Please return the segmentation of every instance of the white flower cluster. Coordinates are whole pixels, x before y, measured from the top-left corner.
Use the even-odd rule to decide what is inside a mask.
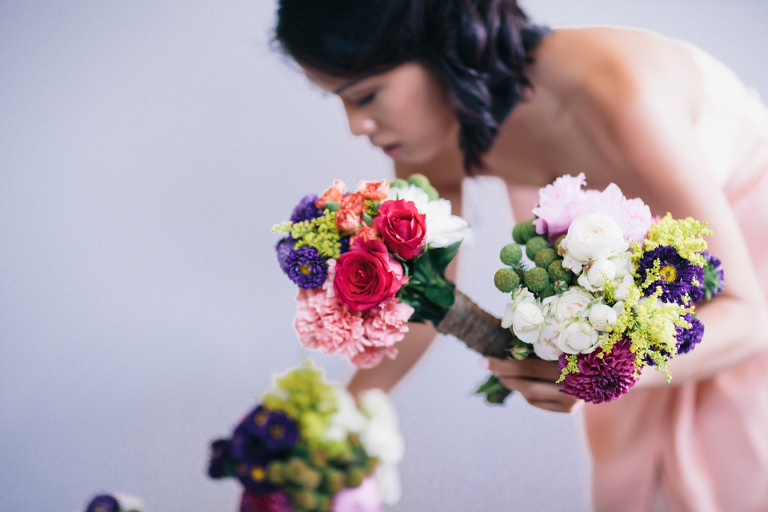
[[[386,394],[381,389],[373,389],[363,392],[360,397],[360,410],[356,405],[352,396],[343,388],[337,387],[335,391],[338,409],[326,434],[329,439],[345,439],[349,433],[358,433],[367,453],[381,461],[375,475],[382,490],[382,502],[388,505],[394,505],[401,499],[402,491],[398,466],[404,457],[405,451],[404,438],[400,430],[396,413]]]
[[[426,243],[433,247],[446,247],[456,242],[467,239],[471,232],[469,223],[461,217],[452,215],[451,204],[449,200],[445,199],[430,200],[428,194],[414,184],[404,188],[390,188],[388,200],[404,200],[413,202],[420,214],[426,215]]]
[[[507,304],[501,327],[510,328],[519,339],[532,345],[537,356],[545,360],[556,360],[562,354],[591,353],[601,345],[600,335],[610,331],[623,311],[623,301],[634,282],[628,242],[624,238],[622,231],[612,217],[604,213],[587,213],[576,218],[571,224],[565,237],[559,244],[559,251],[564,258],[563,267],[573,271],[577,276],[578,286],[572,286],[563,293],[539,300],[526,287],[514,292],[512,302]],[[616,286],[616,304],[612,307],[605,303],[601,293],[608,282]]]

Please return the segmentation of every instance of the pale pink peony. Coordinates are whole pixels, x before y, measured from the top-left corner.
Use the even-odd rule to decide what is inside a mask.
[[[554,239],[566,232],[573,219],[577,216],[576,209],[583,199],[584,192],[581,187],[585,185],[585,175],[581,172],[576,178],[566,175],[559,177],[551,184],[539,190],[539,204],[531,212],[538,217],[533,222],[539,234],[548,233],[550,239]]]
[[[376,479],[372,477],[367,477],[361,485],[355,488],[346,488],[342,490],[334,496],[331,509],[334,512],[381,512],[382,493],[381,489]]]
[[[404,335],[408,330],[408,320],[414,312],[414,308],[404,303],[401,303],[395,298],[383,305],[383,307],[368,311],[364,317],[363,326],[365,330],[365,336],[372,346],[381,347],[390,347],[403,339]]]

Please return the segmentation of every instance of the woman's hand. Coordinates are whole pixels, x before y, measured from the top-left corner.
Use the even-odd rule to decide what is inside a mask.
[[[531,358],[520,361],[508,359],[487,358],[488,368],[508,389],[519,392],[530,405],[554,412],[572,413],[578,410],[584,402],[570,395],[559,392],[563,384],[555,384],[561,374],[556,361],[546,361],[539,359]]]

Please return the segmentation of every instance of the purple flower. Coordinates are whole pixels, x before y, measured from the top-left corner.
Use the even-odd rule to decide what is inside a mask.
[[[234,475],[234,463],[231,457],[231,441],[227,439],[221,439],[214,441],[211,445],[211,455],[208,468],[208,475],[214,479],[219,479]]]
[[[300,287],[306,289],[313,289],[317,288],[323,284],[327,277],[328,267],[316,248],[312,247],[305,247],[293,250],[286,259],[286,264],[288,268],[288,275],[292,281]]]
[[[647,295],[655,292],[659,285],[662,289],[660,300],[664,302],[673,302],[684,305],[683,297],[691,294],[693,280],[697,278],[696,266],[680,256],[672,246],[660,246],[650,251],[646,252],[638,263],[637,271],[640,284],[645,281],[648,269],[653,268],[655,260],[659,260],[660,266],[660,278],[651,284],[646,290]]]
[[[293,508],[287,495],[282,491],[278,491],[266,494],[259,494],[246,490],[242,494],[239,512],[291,512]]]
[[[297,206],[293,210],[290,219],[293,223],[295,223],[313,219],[321,216],[324,213],[315,206],[318,196],[314,194],[310,194],[303,197]]]
[[[691,328],[687,329],[682,327],[676,327],[676,335],[678,354],[684,354],[692,350],[702,339],[704,332],[704,325],[700,320],[688,314],[686,320],[691,323]]]
[[[242,422],[234,430],[230,445],[230,454],[233,461],[237,464],[244,462],[263,462],[270,458],[269,453],[261,439],[261,437],[251,432],[246,422]]]
[[[704,275],[703,284],[703,294],[705,299],[710,300],[719,294],[723,289],[725,285],[724,271],[721,262],[716,256],[702,251],[702,255],[706,259],[706,264],[703,270]]]
[[[288,256],[290,255],[293,250],[294,244],[293,239],[289,236],[284,238],[283,238],[276,244],[275,249],[277,256],[278,262],[282,271],[289,276],[289,267],[287,263]]]
[[[636,356],[630,350],[630,342],[626,339],[622,339],[613,346],[611,352],[604,354],[603,358],[597,357],[602,351],[596,351],[589,354],[579,354],[577,365],[580,373],[570,373],[566,375],[561,391],[583,400],[597,404],[618,398],[629,390],[636,382],[634,376],[634,363]],[[564,353],[559,360],[559,367],[561,370],[568,364]]]
[[[340,254],[343,254],[349,251],[350,247],[350,241],[351,237],[347,236],[344,236],[340,238],[340,243],[341,245],[340,250]]]
[[[86,509],[86,512],[120,512],[120,505],[116,498],[110,495],[96,495],[89,503]]]
[[[276,491],[277,487],[271,483],[267,477],[267,469],[270,461],[266,459],[260,461],[238,462],[235,467],[236,475],[246,490],[254,493],[261,494],[272,493]]]
[[[251,435],[258,438],[266,449],[270,451],[277,452],[289,450],[295,445],[299,437],[299,429],[295,420],[282,412],[269,410],[262,405],[260,405],[246,417],[242,423],[247,432]]]

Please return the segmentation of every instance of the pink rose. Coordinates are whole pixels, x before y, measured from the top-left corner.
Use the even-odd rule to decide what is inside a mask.
[[[349,252],[341,255],[337,261],[334,283],[334,289],[340,303],[356,311],[366,311],[392,299],[402,285],[407,282],[409,278],[403,277],[402,265],[390,257],[386,247],[383,243],[376,241],[365,241],[358,239],[353,242]]]
[[[344,196],[341,200],[341,208],[350,210],[359,216],[363,214],[365,210],[365,197],[361,193],[357,192]]]
[[[336,211],[335,222],[339,230],[345,233],[353,233],[357,231],[360,226],[359,216],[350,210],[345,208],[342,208]]]
[[[365,241],[375,240],[380,241],[381,237],[379,232],[375,225],[376,224],[368,225],[363,224],[360,228],[351,238],[350,242],[353,243],[358,239]]]
[[[381,362],[385,355],[391,359],[393,359],[397,356],[398,350],[393,347],[381,347],[365,346],[363,351],[358,353],[350,358],[350,362],[359,368],[368,369],[378,366]]]
[[[373,182],[361,181],[358,186],[358,190],[364,197],[366,199],[373,201],[382,201],[388,198],[390,186],[387,181]]]
[[[426,223],[426,216],[420,213],[413,202],[402,200],[384,201],[378,208],[379,215],[374,218],[374,223],[379,230],[386,245],[393,253],[404,260],[410,260],[421,254],[425,247]]]
[[[334,180],[333,186],[326,190],[318,200],[316,201],[315,206],[322,211],[326,208],[326,203],[329,201],[340,203],[346,191],[345,184],[339,180]]]

